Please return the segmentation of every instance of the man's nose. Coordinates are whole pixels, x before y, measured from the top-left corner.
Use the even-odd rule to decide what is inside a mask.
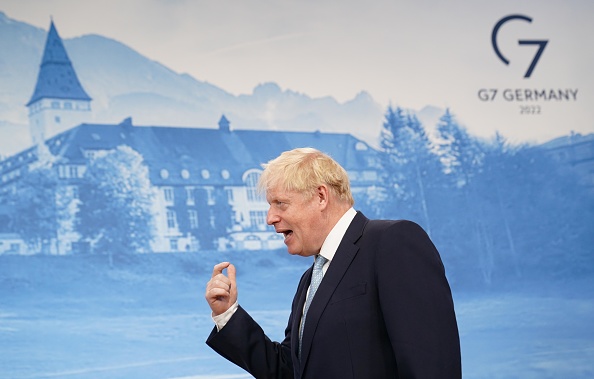
[[[268,225],[272,225],[275,223],[279,222],[280,220],[279,216],[274,212],[272,208],[269,208],[266,221]]]

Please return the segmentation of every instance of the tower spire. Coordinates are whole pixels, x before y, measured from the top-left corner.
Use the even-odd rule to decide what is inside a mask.
[[[29,117],[32,140],[35,145],[41,143],[47,138],[89,119],[91,99],[82,86],[79,80],[61,39],[51,18],[50,25],[42,58],[35,88],[32,97],[26,105],[29,109]]]
[[[35,90],[30,100],[26,105],[29,106],[35,102],[43,98],[54,98],[91,101],[91,99],[81,85],[64,46],[63,42],[58,33],[52,19],[50,26],[41,63]]]

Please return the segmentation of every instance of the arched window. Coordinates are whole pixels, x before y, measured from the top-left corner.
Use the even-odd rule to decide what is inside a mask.
[[[262,172],[258,170],[252,170],[247,172],[244,176],[244,181],[246,188],[247,196],[247,200],[251,202],[256,202],[261,200],[259,196],[257,186],[259,178]]]

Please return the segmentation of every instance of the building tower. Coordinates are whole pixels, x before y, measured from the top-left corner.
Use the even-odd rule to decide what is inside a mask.
[[[83,122],[91,119],[91,99],[82,87],[80,83],[60,37],[52,20],[50,26],[41,63],[37,81],[34,92],[30,100],[26,105],[29,110],[29,122],[32,141],[35,146],[42,143],[48,138]]]

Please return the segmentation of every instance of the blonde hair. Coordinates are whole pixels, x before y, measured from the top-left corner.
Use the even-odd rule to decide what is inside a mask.
[[[264,169],[258,183],[259,190],[264,193],[271,188],[278,188],[287,191],[295,191],[301,193],[305,196],[310,197],[314,195],[315,191],[320,185],[325,184],[336,197],[352,206],[354,202],[352,195],[348,176],[344,168],[329,156],[314,148],[297,148],[292,150],[283,152],[280,156],[262,165]]]

